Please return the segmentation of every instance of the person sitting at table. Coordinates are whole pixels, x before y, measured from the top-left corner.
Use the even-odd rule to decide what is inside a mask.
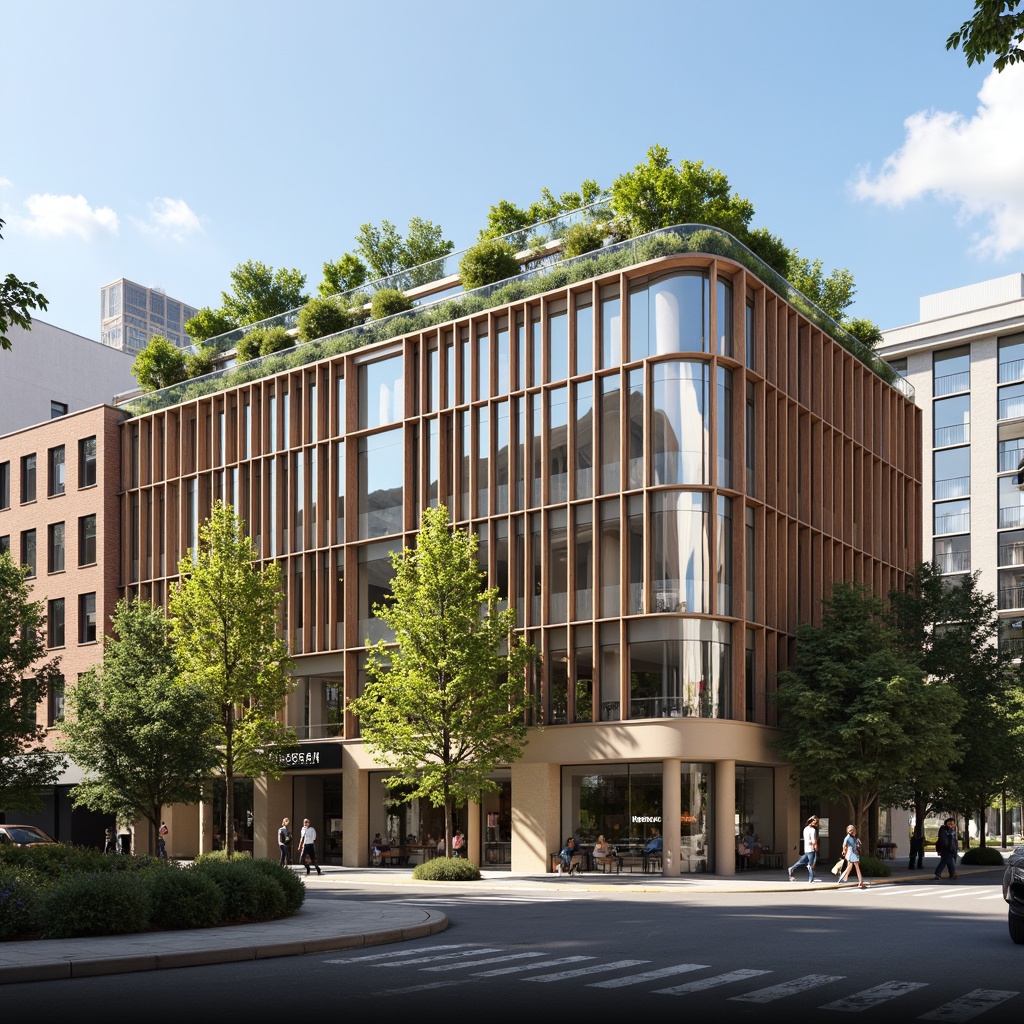
[[[604,835],[599,835],[593,849],[593,855],[595,863],[595,868],[604,871],[613,862],[615,858],[610,845],[607,841]]]
[[[557,874],[571,874],[575,870],[578,875],[581,871],[581,864],[582,856],[573,836],[569,836],[558,855],[559,862],[557,866]]]
[[[643,869],[645,872],[649,870],[649,862],[653,857],[660,862],[663,842],[660,832],[656,829],[652,829],[653,835],[651,839],[644,848],[643,853]]]

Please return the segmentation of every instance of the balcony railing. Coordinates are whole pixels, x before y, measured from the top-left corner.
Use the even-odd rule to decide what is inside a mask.
[[[1024,396],[1015,396],[1009,398],[998,400],[998,416],[999,420],[1013,419],[1024,417]]]
[[[1020,542],[1014,542],[1009,544],[1000,545],[998,549],[998,562],[1000,566],[1007,566],[1024,565],[1024,543]]]
[[[971,551],[955,551],[942,553],[934,556],[934,560],[941,574],[948,574],[969,572],[971,568]]]
[[[1000,588],[998,592],[998,608],[1001,610],[1024,608],[1024,586],[1014,586],[1012,587]]]
[[[934,500],[943,500],[966,497],[970,494],[970,475],[958,477],[936,480],[934,484]]]
[[[970,371],[962,371],[956,373],[939,376],[934,379],[934,397],[939,398],[955,393],[969,391],[970,387]]]
[[[998,472],[1004,472],[1015,471],[1024,456],[1024,445],[1018,440],[1013,447],[1001,445],[998,454]]]
[[[174,405],[362,347],[446,323],[463,316],[524,299],[566,285],[661,258],[682,253],[709,253],[731,259],[747,268],[900,393],[913,400],[914,388],[884,361],[834,321],[768,265],[725,231],[703,225],[687,225],[665,228],[550,265],[532,269],[518,276],[448,298],[425,303],[411,310],[368,322],[344,331],[230,367],[118,403],[130,415],[139,415]]]
[[[943,427],[935,426],[934,431],[934,447],[946,447],[970,442],[970,423],[962,423]]]
[[[998,509],[998,524],[999,528],[1012,528],[1021,526],[1024,522],[1024,507],[1018,506],[1011,506]]]
[[[935,534],[946,535],[953,533],[965,533],[970,531],[970,512],[936,515],[935,520]]]
[[[1007,383],[1021,380],[1024,376],[1024,359],[1017,359],[1000,362],[998,369],[998,384]]]
[[[1019,659],[1024,655],[1024,638],[1009,638],[1001,641],[999,645],[1001,654],[1006,658]]]

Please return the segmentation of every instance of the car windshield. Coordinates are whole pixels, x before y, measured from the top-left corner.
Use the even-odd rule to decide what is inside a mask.
[[[39,830],[28,827],[7,826],[6,831],[9,836],[11,841],[15,844],[37,843],[42,842],[46,843],[51,842],[50,838]]]

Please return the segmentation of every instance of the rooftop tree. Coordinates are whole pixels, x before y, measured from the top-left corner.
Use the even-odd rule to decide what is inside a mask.
[[[189,377],[185,352],[162,335],[153,335],[145,348],[138,353],[133,363],[131,372],[144,391],[153,391],[182,382]]]
[[[169,603],[172,642],[181,680],[199,687],[214,710],[213,734],[226,791],[224,834],[229,858],[233,854],[234,782],[235,776],[280,778],[281,770],[272,748],[295,745],[295,733],[277,719],[293,686],[285,641],[277,635],[278,611],[283,598],[278,563],[256,567],[256,550],[231,506],[218,501],[199,530],[199,550],[194,558],[184,558],[179,565],[180,582],[172,587]]]
[[[112,619],[112,633],[105,637],[102,664],[88,669],[69,693],[62,748],[87,775],[75,788],[72,803],[128,821],[147,820],[153,848],[165,805],[198,803],[204,785],[219,764],[215,736],[211,732],[217,714],[206,691],[193,680],[179,681],[169,637],[170,626],[161,609],[138,601],[119,601]]]
[[[374,614],[394,632],[394,643],[368,644],[367,683],[364,693],[349,703],[349,710],[359,718],[361,736],[377,762],[391,769],[388,786],[409,798],[420,798],[445,808],[445,851],[451,851],[452,808],[498,787],[488,777],[496,767],[519,759],[526,737],[525,715],[529,702],[523,675],[534,650],[514,633],[515,610],[500,607],[498,590],[483,590],[475,535],[451,529],[445,506],[424,510],[416,547],[391,554],[395,575],[386,604],[374,606]]]
[[[43,661],[45,653],[45,618],[42,601],[31,602],[27,567],[15,565],[8,551],[0,552],[0,808],[8,812],[37,810],[42,808],[41,789],[54,784],[64,767],[64,759],[54,755],[44,745],[46,730],[37,724],[36,711],[51,687],[62,684],[59,658]]]

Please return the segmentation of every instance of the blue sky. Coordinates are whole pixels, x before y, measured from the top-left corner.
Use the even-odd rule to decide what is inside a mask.
[[[552,0],[357,3],[325,0],[175,0],[159,5],[111,0],[3,0],[0,16],[0,216],[8,222],[0,248],[0,272],[35,280],[50,302],[44,321],[98,339],[100,286],[123,275],[197,306],[218,305],[232,268],[248,259],[302,270],[313,293],[325,262],[353,249],[359,224],[387,219],[403,230],[412,215],[438,222],[459,250],[473,243],[491,205],[504,198],[526,206],[546,186],[558,193],[592,177],[605,187],[661,143],[676,160],[700,160],[725,172],[733,189],[755,205],[754,226],[765,226],[807,257],[853,271],[859,289],[851,312],[889,328],[917,320],[919,296],[1024,269],[1024,64],[997,75],[945,50],[945,38],[971,14],[972,0],[769,0],[621,2]]]

